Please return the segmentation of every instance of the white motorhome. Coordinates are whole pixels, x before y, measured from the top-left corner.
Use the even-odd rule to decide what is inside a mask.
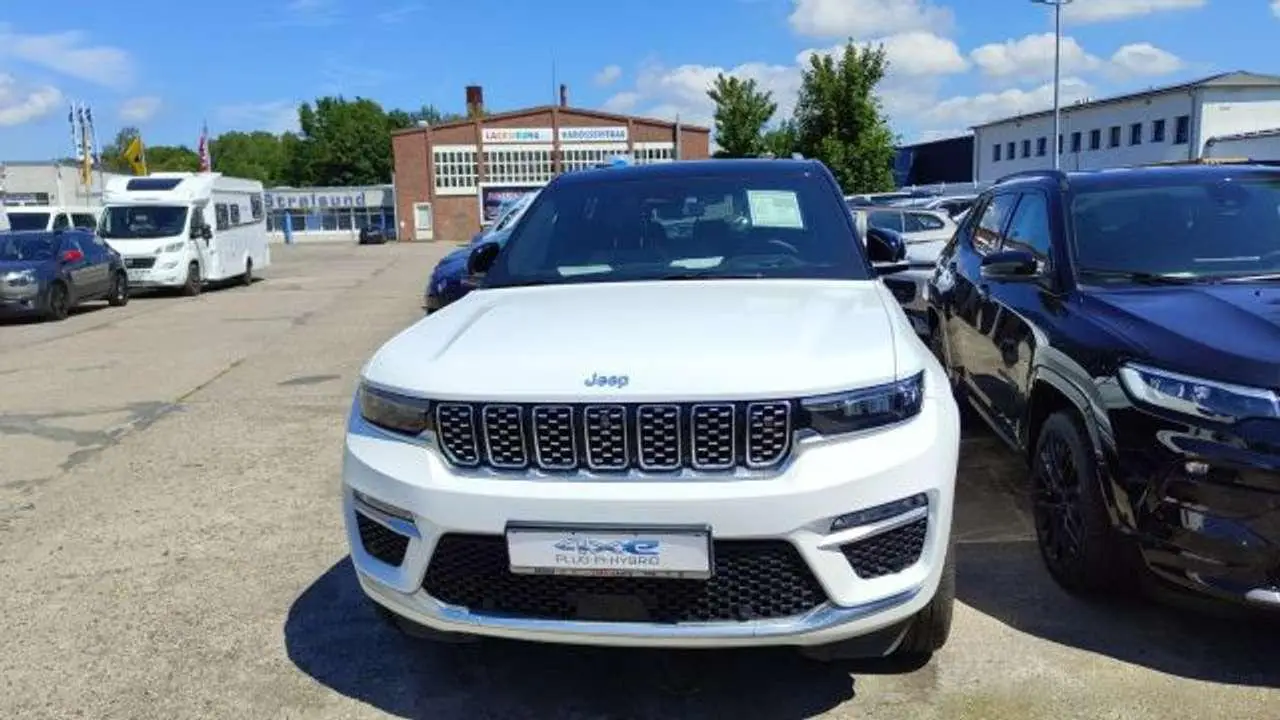
[[[72,227],[94,230],[97,225],[98,216],[101,211],[101,207],[74,206],[21,205],[6,208],[11,230],[26,230],[49,231]]]
[[[269,266],[270,257],[263,199],[263,185],[258,181],[224,176],[220,173],[154,173],[146,176],[111,178],[104,189],[99,234],[124,256],[131,286],[143,288],[175,288],[188,295],[197,295],[205,284],[239,278],[247,285],[256,271]]]

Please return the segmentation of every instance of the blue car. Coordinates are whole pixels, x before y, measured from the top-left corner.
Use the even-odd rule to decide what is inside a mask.
[[[496,242],[503,245],[510,233],[538,193],[534,191],[515,201],[499,215],[491,227],[478,233],[466,244],[449,253],[438,262],[431,275],[424,292],[424,309],[429,314],[457,300],[472,290],[467,277],[467,262],[471,252],[480,242]]]
[[[0,314],[37,315],[56,322],[65,319],[74,307],[85,301],[104,300],[113,306],[124,306],[129,300],[128,282],[122,256],[92,232],[80,228],[54,231],[20,231],[0,232]]]

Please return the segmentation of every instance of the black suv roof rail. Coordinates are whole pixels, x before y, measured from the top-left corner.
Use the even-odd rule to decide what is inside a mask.
[[[1036,177],[1054,179],[1060,183],[1064,184],[1068,181],[1068,177],[1065,171],[1049,169],[1036,169],[1016,172],[1003,176],[996,180],[992,185],[998,185],[1013,180],[1023,178],[1032,178]]]

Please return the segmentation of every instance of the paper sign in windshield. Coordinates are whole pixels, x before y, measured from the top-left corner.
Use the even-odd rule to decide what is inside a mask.
[[[758,227],[767,227],[800,229],[804,227],[797,196],[794,192],[784,191],[748,190],[747,197],[752,225]]]

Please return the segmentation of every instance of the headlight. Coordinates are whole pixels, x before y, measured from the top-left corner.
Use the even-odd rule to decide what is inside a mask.
[[[1228,424],[1247,418],[1280,418],[1280,396],[1269,390],[1235,385],[1187,376],[1138,364],[1127,364],[1119,370],[1119,378],[1125,389],[1134,400],[1144,404],[1182,414]]]
[[[431,427],[430,412],[430,403],[425,400],[399,395],[375,388],[362,383],[358,392],[358,397],[361,416],[370,423],[387,430],[408,435],[419,435]]]
[[[5,283],[11,286],[21,287],[33,284],[37,281],[34,270],[22,270],[8,273],[3,276]]]
[[[179,252],[186,246],[186,242],[176,242],[164,246],[163,251],[165,253]]]
[[[920,413],[924,394],[923,389],[924,375],[923,371],[907,379],[885,385],[801,400],[802,420],[807,427],[822,435],[835,435],[859,431],[892,424],[906,420]]]

